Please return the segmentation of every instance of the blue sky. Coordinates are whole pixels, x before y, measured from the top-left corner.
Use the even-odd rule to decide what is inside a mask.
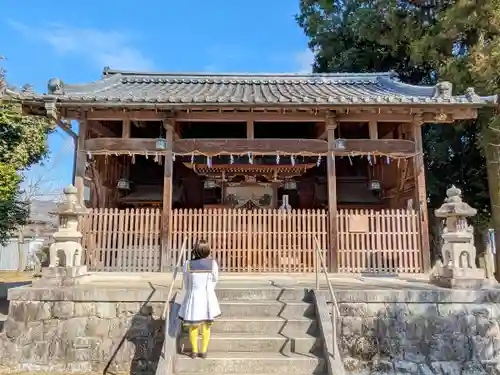
[[[38,92],[45,92],[47,80],[55,76],[69,83],[82,83],[99,79],[104,65],[117,69],[163,71],[251,72],[307,72],[311,70],[312,54],[307,47],[307,40],[293,18],[298,10],[298,0],[256,0],[248,2],[220,0],[204,1],[199,0],[167,1],[152,0],[143,2],[109,0],[105,2],[90,0],[72,6],[66,1],[52,0],[49,7],[47,2],[5,0],[2,5],[0,24],[1,45],[0,55],[7,58],[4,65],[9,83],[20,86],[30,82]],[[73,160],[72,140],[61,131],[50,136],[51,159],[42,166],[36,166],[27,173],[26,185],[36,182],[41,186],[39,191],[57,192],[71,181]]]

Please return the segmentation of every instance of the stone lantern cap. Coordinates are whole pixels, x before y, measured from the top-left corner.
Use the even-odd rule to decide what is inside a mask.
[[[58,205],[57,211],[50,213],[65,216],[79,216],[87,213],[87,209],[79,204],[77,196],[77,190],[74,186],[70,184],[70,185],[63,189],[63,194],[64,192],[65,197],[64,201]]]
[[[467,203],[462,201],[461,190],[453,185],[446,191],[447,197],[441,207],[435,210],[435,214],[437,218],[460,217],[471,217],[477,215],[477,210],[473,208]]]

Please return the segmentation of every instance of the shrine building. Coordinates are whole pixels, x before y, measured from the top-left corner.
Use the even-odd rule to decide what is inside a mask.
[[[38,94],[28,89],[15,93],[26,113],[48,116],[75,138],[76,150],[74,179],[80,198],[90,210],[81,223],[86,264],[93,271],[157,272],[169,270],[175,262],[185,238],[189,248],[200,238],[208,240],[223,272],[315,272],[317,247],[326,255],[329,271],[343,273],[421,273],[430,269],[427,199],[422,148],[422,127],[429,123],[447,123],[476,117],[478,108],[496,105],[496,96],[480,97],[470,88],[463,95],[453,96],[451,83],[441,82],[434,86],[415,86],[401,83],[393,73],[346,74],[194,74],[115,71],[105,68],[100,80],[84,84],[70,84],[58,79],[50,79],[47,94]],[[71,126],[77,121],[78,135]]]

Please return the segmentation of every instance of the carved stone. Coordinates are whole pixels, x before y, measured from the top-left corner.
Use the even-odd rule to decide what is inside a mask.
[[[473,87],[468,87],[465,92],[465,94],[466,98],[470,101],[477,101],[481,99],[479,95],[475,92],[475,88]]]
[[[444,218],[446,222],[442,237],[443,241],[441,253],[443,261],[441,265],[438,265],[431,274],[430,281],[435,284],[440,286],[452,288],[476,288],[481,287],[487,284],[485,274],[483,270],[476,268],[475,262],[476,256],[476,249],[474,245],[474,240],[473,227],[467,224],[467,218],[476,215],[477,211],[466,203],[462,201],[461,194],[461,190],[453,186],[446,191],[447,197],[442,206],[434,212],[438,218]]]
[[[77,189],[71,185],[64,189],[65,200],[56,213],[59,217],[59,227],[57,232],[53,236],[55,241],[50,247],[50,267],[76,267],[81,266],[82,253],[83,251],[81,244],[82,234],[78,229],[78,222],[79,216],[83,215],[86,211],[78,202],[77,193]]]
[[[50,263],[48,268],[42,270],[42,279],[36,282],[36,284],[47,284],[59,286],[64,285],[75,285],[76,279],[88,273],[86,267],[82,265],[82,257],[83,251],[81,243],[82,234],[78,229],[79,217],[85,213],[87,210],[78,203],[77,194],[77,189],[71,185],[63,190],[65,196],[65,200],[59,207],[57,212],[53,212],[59,216],[59,224],[57,232],[53,234],[54,242],[50,247],[49,252]]]
[[[64,93],[63,86],[64,88],[63,83],[60,79],[56,78],[51,78],[48,82],[47,86],[49,95],[50,94],[59,95]]]
[[[453,87],[452,83],[447,81],[443,81],[436,84],[435,87],[434,98],[439,98],[448,99],[452,97],[452,93]]]

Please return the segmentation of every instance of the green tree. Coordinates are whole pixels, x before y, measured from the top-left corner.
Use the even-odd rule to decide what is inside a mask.
[[[431,8],[425,2],[393,0],[348,0],[344,1],[324,0],[301,0],[297,21],[309,38],[311,47],[316,57],[314,70],[318,72],[370,72],[394,70],[404,82],[412,84],[435,84],[438,79],[451,81],[460,92],[470,86],[483,87],[469,71],[472,52],[476,51],[477,40],[465,35],[472,29],[478,30],[469,14],[474,12],[470,4],[478,4],[483,8],[489,6],[476,1],[438,2]],[[460,122],[454,125],[426,125],[423,135],[430,212],[443,202],[445,191],[451,184],[458,184],[463,190],[465,199],[479,209],[479,215],[474,220],[484,226],[489,220],[490,207],[488,195],[485,163],[480,140],[484,138],[482,130],[489,115],[487,111],[475,121]],[[430,220],[432,234],[437,226],[431,213]],[[466,10],[456,11],[462,7],[462,3],[467,3]],[[460,25],[460,30],[453,29],[453,25]],[[484,92],[493,88],[489,86]]]
[[[44,117],[23,115],[20,103],[8,93],[4,71],[0,68],[0,243],[4,243],[9,236],[13,234],[18,227],[26,222],[28,215],[28,202],[23,202],[20,198],[20,184],[22,180],[21,173],[31,166],[44,160],[48,154],[47,136],[54,128],[50,121]]]

